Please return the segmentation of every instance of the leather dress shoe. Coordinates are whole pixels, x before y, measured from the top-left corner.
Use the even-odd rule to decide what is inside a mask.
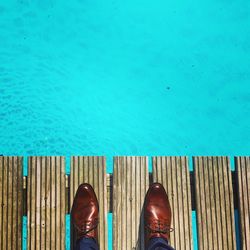
[[[170,237],[170,233],[173,229],[170,228],[171,224],[171,209],[167,194],[163,186],[159,183],[153,183],[148,190],[145,198],[144,209],[145,235],[146,245],[151,238],[163,238],[168,241]]]
[[[74,199],[72,208],[71,213],[72,222],[75,227],[77,231],[77,239],[84,238],[82,237],[88,238],[92,238],[96,240],[97,242],[98,234],[98,230],[97,229],[99,221],[99,207],[97,198],[95,193],[94,190],[90,184],[84,183],[79,186]]]

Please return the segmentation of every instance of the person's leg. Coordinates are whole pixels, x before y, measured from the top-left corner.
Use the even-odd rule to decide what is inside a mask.
[[[147,250],[173,250],[175,249],[171,247],[168,243],[166,239],[162,238],[153,238],[149,240],[149,242]]]
[[[76,245],[75,250],[99,250],[99,247],[96,241],[92,238],[82,238],[78,240]]]

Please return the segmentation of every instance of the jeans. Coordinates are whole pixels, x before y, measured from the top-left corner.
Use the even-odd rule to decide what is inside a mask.
[[[149,244],[147,250],[174,250],[174,248],[173,248],[168,244],[167,240],[166,240],[162,238],[153,238],[149,240]]]
[[[99,250],[99,247],[96,241],[92,238],[82,238],[77,241],[75,250]]]
[[[165,239],[161,238],[153,238],[149,240],[149,245],[147,249],[148,250],[174,250],[168,243]],[[75,250],[99,250],[99,247],[97,243],[94,239],[90,238],[83,238],[79,240],[78,241]]]

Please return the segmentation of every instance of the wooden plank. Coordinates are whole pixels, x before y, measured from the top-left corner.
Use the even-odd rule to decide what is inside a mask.
[[[23,157],[14,157],[10,156],[6,157],[0,156],[0,249],[22,249],[22,226],[23,204],[22,200],[23,194],[22,192],[23,188],[23,179],[22,175],[23,169]]]
[[[114,157],[113,186],[113,249],[117,249],[121,250],[128,249],[145,249],[144,236],[143,204],[146,193],[149,185],[148,162],[147,157],[137,157],[129,156],[127,157]]]
[[[237,157],[235,158],[236,168],[237,177],[238,191],[238,196],[240,220],[241,242],[241,249],[244,250],[249,250],[250,248],[250,157]]]
[[[45,249],[46,243],[46,230],[45,226],[46,222],[46,199],[42,198],[41,201],[41,205],[40,203],[41,209],[41,229],[40,233],[41,237],[41,249]],[[41,197],[46,197],[46,173],[47,172],[44,171],[40,172],[41,177],[41,187],[40,194],[41,192]],[[41,164],[43,167],[46,163],[46,159],[44,156],[41,160]],[[40,166],[40,168],[39,170],[42,168]],[[39,171],[36,172],[40,173],[39,172]],[[39,174],[38,176],[39,179]]]
[[[111,213],[112,213],[113,205],[113,175],[111,174],[107,174],[106,177],[107,181],[106,179],[107,185],[107,202],[108,212]]]
[[[99,242],[100,249],[108,249],[107,242],[107,207],[108,209],[107,202],[107,191],[106,168],[106,161],[105,157],[89,156],[76,156],[71,158],[71,163],[70,186],[70,207],[72,207],[74,197],[79,185],[83,183],[88,183],[93,186],[98,199],[99,205],[99,224],[98,228]],[[71,233],[71,248],[73,249],[75,245],[76,240],[75,233],[73,229],[73,225],[71,225],[72,230]]]
[[[170,245],[177,249],[183,250],[189,249],[193,249],[192,234],[192,227],[191,223],[192,219],[191,194],[190,187],[190,180],[188,162],[188,157],[163,157],[153,157],[153,181],[161,183],[164,187],[168,195],[170,203],[172,210],[172,223],[171,227],[175,229],[170,235]]]
[[[65,216],[66,212],[65,207],[65,157],[52,156],[50,157],[29,157],[28,162],[27,193],[27,198],[28,204],[27,208],[28,238],[28,249],[65,249]]]
[[[228,157],[194,157],[195,190],[198,226],[198,239],[199,249],[209,250],[210,249],[236,249],[236,241],[234,219],[233,194],[231,171]]]

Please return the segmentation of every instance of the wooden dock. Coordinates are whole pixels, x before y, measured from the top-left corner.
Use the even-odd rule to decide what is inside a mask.
[[[144,197],[151,182],[159,182],[163,184],[168,194],[172,210],[172,226],[175,230],[171,233],[170,244],[178,250],[191,250],[194,246],[192,228],[192,210],[196,211],[198,246],[201,250],[216,249],[227,250],[236,249],[236,241],[235,208],[239,211],[241,250],[250,250],[250,157],[234,157],[235,171],[231,170],[229,157],[193,157],[191,164],[187,157],[170,157],[164,156],[152,158],[152,174],[148,170],[148,157],[140,157],[124,156],[114,157],[113,174],[106,174],[106,157],[88,156],[72,156],[70,163],[70,175],[65,174],[66,161],[64,156],[28,157],[28,176],[23,176],[23,157],[0,156],[0,250],[13,249],[22,249],[22,217],[27,215],[27,249],[65,249],[65,215],[69,214],[75,193],[80,183],[87,182],[93,186],[98,197],[100,208],[99,241],[100,249],[108,250],[107,221],[107,212],[113,212],[113,250],[145,249],[144,234],[143,209]],[[75,243],[75,233],[72,229],[71,236],[71,248]]]

